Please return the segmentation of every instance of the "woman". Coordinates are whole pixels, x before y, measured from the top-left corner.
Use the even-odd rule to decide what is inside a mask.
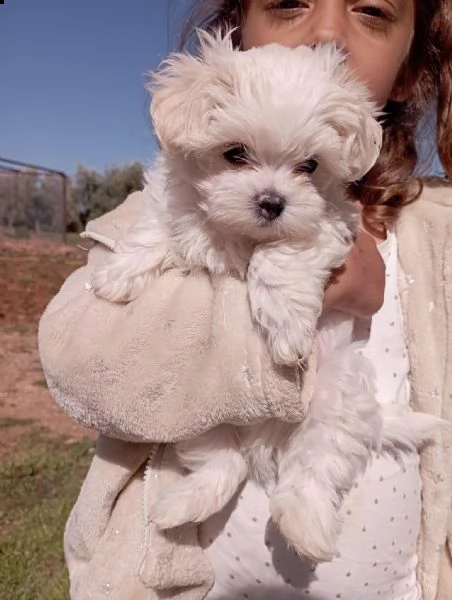
[[[97,453],[67,527],[65,542],[73,600],[106,597],[117,600],[160,598],[316,598],[442,600],[452,597],[452,571],[448,546],[452,499],[452,439],[448,431],[421,455],[406,456],[403,466],[385,456],[377,457],[344,504],[344,529],[339,543],[341,557],[314,569],[289,554],[268,522],[268,499],[263,490],[249,482],[232,506],[200,527],[187,526],[163,536],[147,521],[147,507],[160,488],[179,475],[169,442],[194,434],[231,419],[247,424],[246,410],[236,409],[247,383],[239,377],[246,356],[247,378],[263,381],[262,395],[246,399],[262,409],[261,418],[274,417],[287,396],[299,393],[294,381],[279,379],[247,318],[243,290],[236,288],[233,302],[221,302],[230,312],[219,334],[235,352],[219,356],[208,342],[211,332],[221,327],[210,310],[224,290],[212,290],[205,280],[183,280],[175,273],[128,306],[110,306],[83,289],[93,267],[105,254],[120,230],[133,220],[142,197],[137,193],[117,209],[88,226],[87,235],[100,243],[92,250],[88,266],[72,275],[46,310],[40,329],[41,356],[52,394],[71,416],[101,432]],[[375,168],[349,191],[362,207],[363,230],[343,270],[335,275],[325,294],[325,309],[338,308],[362,319],[356,335],[368,337],[367,351],[376,364],[380,401],[401,402],[448,419],[452,417],[450,338],[451,273],[445,257],[451,246],[450,191],[419,196],[418,184],[409,178],[416,163],[415,129],[428,104],[438,97],[438,150],[447,173],[452,174],[452,123],[450,117],[452,81],[452,9],[445,0],[251,0],[245,1],[197,2],[194,25],[236,27],[235,42],[243,49],[275,41],[289,46],[335,41],[348,51],[349,63],[387,113],[383,150]],[[308,399],[314,378],[312,367],[303,381],[303,396]],[[172,330],[157,331],[154,323],[172,321]],[[370,324],[362,320],[375,314]]]

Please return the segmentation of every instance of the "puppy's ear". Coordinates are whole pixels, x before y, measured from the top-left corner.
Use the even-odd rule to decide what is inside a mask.
[[[152,75],[148,89],[152,95],[151,114],[156,135],[163,150],[171,154],[190,151],[203,147],[208,137],[208,127],[213,110],[222,104],[222,100],[232,91],[232,74],[227,66],[230,61],[224,59],[230,57],[234,52],[229,38],[200,34],[200,54],[196,56],[179,53],[172,54],[162,65],[158,72]]]
[[[382,127],[365,106],[356,105],[356,109],[357,113],[353,122],[348,124],[343,121],[339,127],[343,142],[343,149],[342,154],[346,177],[346,181],[351,182],[358,180],[366,174],[373,166],[376,162],[380,153],[382,142]]]
[[[328,121],[338,132],[343,142],[342,149],[342,172],[345,173],[346,181],[352,182],[362,177],[370,170],[377,160],[382,146],[382,128],[377,119],[380,114],[376,106],[370,99],[369,90],[353,74],[347,66],[347,54],[334,44],[323,44],[315,47],[312,51],[319,62],[319,66],[343,91],[335,105],[330,110]],[[329,97],[333,100],[334,93],[331,93]]]

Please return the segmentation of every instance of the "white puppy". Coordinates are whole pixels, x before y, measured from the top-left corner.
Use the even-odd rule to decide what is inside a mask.
[[[322,306],[323,291],[332,270],[342,265],[351,245],[357,222],[356,210],[345,198],[344,185],[363,176],[377,160],[383,135],[366,88],[347,71],[344,56],[333,46],[285,48],[274,45],[242,52],[233,49],[229,37],[201,35],[200,56],[172,55],[153,79],[152,117],[162,151],[156,166],[148,175],[147,202],[141,220],[118,241],[111,259],[96,272],[91,285],[99,296],[120,303],[137,298],[149,279],[174,266],[239,276],[247,282],[252,316],[268,342],[270,353],[277,363],[299,368],[312,349]],[[340,526],[339,510],[343,498],[370,460],[372,450],[413,448],[424,440],[434,421],[423,414],[383,415],[375,399],[372,367],[351,342],[352,321],[340,318],[321,327],[318,339],[320,365],[315,392],[305,422],[296,425],[273,421],[240,429],[225,425],[196,438],[176,444],[178,456],[190,473],[163,494],[151,511],[155,524],[166,529],[191,521],[200,522],[226,505],[248,475],[260,480],[269,492],[272,517],[296,552],[317,561],[330,559],[336,554],[335,542]]]

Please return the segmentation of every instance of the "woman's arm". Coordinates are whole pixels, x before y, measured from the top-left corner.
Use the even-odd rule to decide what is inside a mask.
[[[358,318],[369,318],[381,308],[384,299],[385,277],[385,266],[374,238],[369,234],[363,231],[359,231],[354,245],[343,267],[334,273],[325,292],[324,305],[324,312],[332,309],[339,310]]]

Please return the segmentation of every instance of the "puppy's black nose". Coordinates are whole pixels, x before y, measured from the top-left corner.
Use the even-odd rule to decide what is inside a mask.
[[[259,215],[260,216],[269,221],[275,220],[277,218],[281,215],[285,207],[286,201],[283,196],[275,192],[266,192],[259,194],[256,198],[256,202],[258,207]]]

